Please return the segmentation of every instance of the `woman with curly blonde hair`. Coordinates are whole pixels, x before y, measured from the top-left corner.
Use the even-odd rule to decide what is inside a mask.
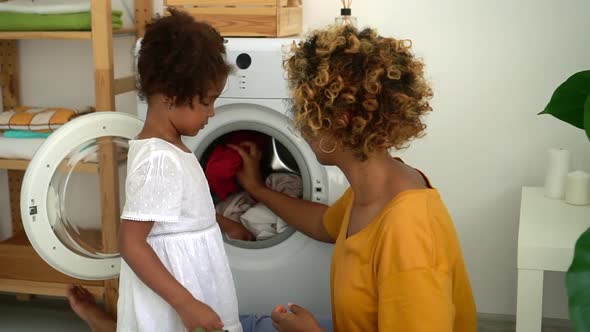
[[[350,26],[335,26],[322,30],[314,31],[303,41],[293,46],[292,53],[285,63],[293,98],[294,121],[311,147],[320,163],[340,167],[351,186],[332,207],[289,197],[266,188],[258,171],[261,153],[253,143],[234,147],[242,156],[245,164],[238,177],[243,187],[257,200],[266,205],[289,224],[314,239],[335,244],[331,273],[331,291],[334,330],[339,332],[360,331],[446,331],[469,332],[477,330],[475,304],[459,241],[450,216],[437,190],[433,188],[425,175],[391,155],[390,150],[403,148],[413,139],[421,136],[425,128],[422,118],[430,109],[431,90],[423,75],[423,64],[411,52],[409,42],[380,36],[372,29],[359,30]],[[279,304],[272,314],[274,327],[281,331],[321,331],[318,323],[308,311],[296,305],[290,305],[290,312]]]

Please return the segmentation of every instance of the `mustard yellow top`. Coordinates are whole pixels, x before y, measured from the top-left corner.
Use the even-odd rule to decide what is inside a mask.
[[[477,331],[476,310],[471,288],[461,251],[459,240],[451,218],[436,189],[422,189],[405,191],[396,196],[372,222],[359,232],[347,238],[348,223],[354,193],[349,189],[324,215],[325,228],[335,241],[334,252],[331,269],[331,289],[334,332],[392,331],[413,332],[472,332]]]

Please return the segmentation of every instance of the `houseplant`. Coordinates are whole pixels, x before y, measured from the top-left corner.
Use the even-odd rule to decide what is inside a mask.
[[[566,274],[566,286],[568,294],[569,316],[576,332],[590,332],[590,227],[580,236],[576,242],[573,261]],[[580,71],[569,78],[556,89],[550,101],[541,114],[549,114],[559,119],[585,131],[590,141],[590,71]]]

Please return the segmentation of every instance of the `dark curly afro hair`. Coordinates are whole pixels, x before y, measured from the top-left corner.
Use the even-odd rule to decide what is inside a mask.
[[[312,138],[327,134],[334,138],[341,146],[352,151],[359,159],[364,160],[372,153],[393,148],[402,149],[413,139],[421,136],[426,126],[422,120],[422,115],[431,110],[429,100],[432,96],[431,89],[423,77],[423,63],[410,52],[411,45],[410,41],[381,37],[373,30],[368,28],[360,31],[349,25],[343,26],[332,26],[322,30],[313,31],[305,40],[293,45],[291,52],[285,63],[289,81],[293,94],[293,111],[296,124],[306,138]]]
[[[138,90],[140,97],[144,99],[155,94],[162,94],[171,98],[176,97],[176,105],[192,105],[192,101],[195,96],[203,98],[212,85],[226,78],[231,70],[230,65],[226,62],[224,40],[216,30],[206,23],[197,21],[187,13],[169,8],[170,15],[155,19],[150,23],[146,25],[146,32],[139,51],[137,68],[139,76]]]

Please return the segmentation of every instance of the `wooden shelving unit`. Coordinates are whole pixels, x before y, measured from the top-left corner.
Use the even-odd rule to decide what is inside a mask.
[[[92,40],[92,31],[38,31],[10,32],[0,31],[0,39],[5,40],[15,40],[38,39],[43,39],[66,40],[70,39],[73,40]],[[126,34],[135,33],[135,29],[119,29],[112,32],[116,35],[121,34]]]
[[[151,0],[135,0],[135,29],[112,30],[111,13],[111,2],[107,0],[92,0],[91,7],[92,27],[91,31],[48,31],[0,32],[0,74],[8,83],[3,92],[4,109],[10,109],[19,103],[18,85],[18,40],[34,39],[88,40],[92,43],[93,55],[95,95],[95,111],[115,111],[115,95],[135,90],[134,76],[114,79],[113,60],[113,34],[135,33],[137,37],[143,36],[145,23],[149,21],[152,15]],[[53,269],[39,257],[29,242],[24,232],[20,215],[20,189],[25,171],[29,164],[29,160],[0,159],[0,169],[6,169],[8,173],[11,211],[13,219],[13,236],[0,243],[0,291],[19,294],[19,298],[25,299],[33,295],[65,296],[65,285],[72,283],[81,284],[88,288],[92,294],[103,300],[108,311],[115,314],[118,288],[118,280],[94,281],[85,281],[72,278]],[[73,171],[96,173],[100,176],[102,223],[102,232],[94,237],[106,252],[116,251],[117,233],[117,226],[119,222],[119,203],[111,197],[118,197],[118,179],[117,172],[119,161],[126,157],[117,154],[115,146],[109,138],[99,139],[100,159],[96,162],[79,163]]]

